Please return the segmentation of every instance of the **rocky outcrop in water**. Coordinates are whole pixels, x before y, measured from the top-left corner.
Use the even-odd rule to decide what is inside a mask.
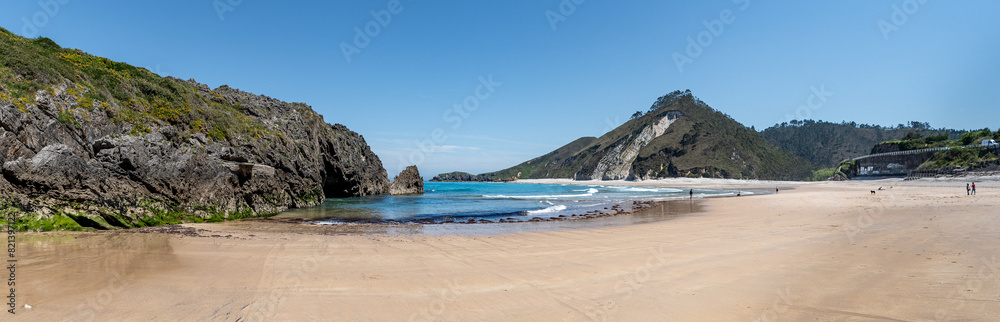
[[[423,179],[420,175],[416,166],[409,166],[393,179],[389,189],[389,194],[394,195],[423,194],[424,190]]]

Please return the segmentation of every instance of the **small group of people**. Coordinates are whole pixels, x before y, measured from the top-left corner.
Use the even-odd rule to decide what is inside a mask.
[[[967,185],[967,195],[976,195],[976,187],[975,182],[972,182],[971,185],[968,182]]]

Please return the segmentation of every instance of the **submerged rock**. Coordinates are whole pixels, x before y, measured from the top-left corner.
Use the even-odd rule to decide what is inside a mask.
[[[393,195],[420,194],[424,193],[423,183],[423,179],[420,175],[416,166],[409,166],[395,177],[390,186],[389,193]]]

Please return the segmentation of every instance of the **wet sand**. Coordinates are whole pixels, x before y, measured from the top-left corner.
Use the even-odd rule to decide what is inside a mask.
[[[595,207],[590,211],[579,214],[569,214],[548,218],[526,216],[518,221],[490,221],[486,220],[461,222],[449,221],[442,222],[422,221],[401,221],[389,220],[358,223],[324,224],[301,218],[280,216],[224,223],[225,230],[285,232],[331,235],[372,235],[376,234],[401,235],[425,234],[432,235],[490,235],[512,233],[606,228],[648,223],[675,219],[684,215],[703,211],[702,198],[658,201],[635,201],[629,204]]]
[[[326,234],[311,228],[293,229],[253,222],[190,225],[131,232],[19,234],[18,320],[353,320],[817,320],[993,320],[1000,309],[1000,195],[992,183],[980,184],[979,196],[969,197],[952,182],[930,184],[928,188],[912,182],[872,195],[868,192],[888,181],[837,183],[785,183],[780,194],[702,200],[704,211],[662,220],[618,226],[492,234]]]

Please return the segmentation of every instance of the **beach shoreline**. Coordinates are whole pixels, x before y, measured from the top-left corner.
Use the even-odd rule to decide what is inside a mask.
[[[274,225],[251,221],[180,225],[174,232],[138,231],[103,233],[24,233],[19,236],[18,320],[47,320],[72,318],[202,320],[266,319],[481,320],[698,320],[989,319],[1000,307],[996,299],[1000,291],[1000,219],[994,214],[1000,200],[995,181],[976,181],[982,188],[977,196],[966,196],[958,181],[879,181],[854,182],[778,183],[781,193],[739,198],[709,198],[697,201],[704,209],[668,220],[612,227],[482,234],[326,234],[267,228]],[[718,187],[769,187],[773,182],[718,182]],[[683,182],[638,182],[682,187]],[[882,184],[892,189],[869,194]],[[701,182],[700,188],[717,182]]]

